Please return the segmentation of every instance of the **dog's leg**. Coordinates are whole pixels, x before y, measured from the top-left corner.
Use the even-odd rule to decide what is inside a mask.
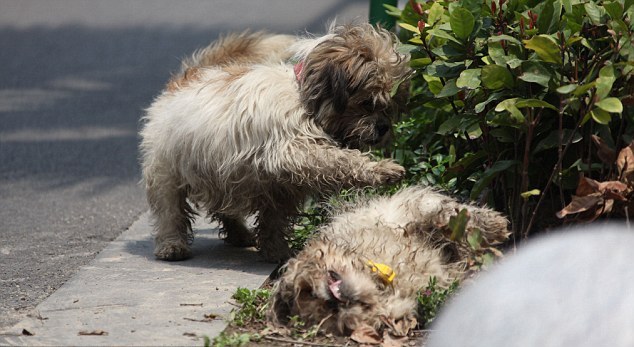
[[[290,256],[290,249],[286,237],[288,235],[290,227],[290,218],[288,214],[281,211],[274,206],[270,206],[259,211],[257,233],[258,246],[263,257],[266,261],[276,263],[286,261]]]
[[[429,189],[424,189],[408,195],[403,193],[405,203],[418,211],[418,221],[430,221],[432,226],[447,225],[451,217],[456,215],[465,208],[469,215],[469,220],[466,227],[472,228],[476,228],[480,230],[484,239],[491,245],[506,241],[508,234],[507,226],[508,222],[502,214],[493,210],[468,204],[463,204],[452,198]]]
[[[335,187],[352,187],[377,186],[400,181],[405,173],[404,168],[391,160],[372,161],[370,157],[357,150],[344,149],[334,146],[311,143],[304,143],[290,146],[288,155],[285,159],[289,161],[282,164],[290,173],[292,182],[300,186],[308,186],[320,191]]]
[[[242,217],[233,217],[225,215],[218,215],[217,217],[222,224],[222,232],[224,235],[225,242],[237,247],[248,247],[255,246],[256,244],[255,238],[252,232],[246,226]]]
[[[173,261],[186,259],[191,256],[191,251],[189,245],[191,237],[191,220],[195,214],[191,207],[186,200],[186,193],[183,189],[179,189],[167,182],[152,182],[148,187],[147,193],[150,206],[155,218],[155,225],[157,232],[155,239],[155,247],[154,254],[159,259]]]

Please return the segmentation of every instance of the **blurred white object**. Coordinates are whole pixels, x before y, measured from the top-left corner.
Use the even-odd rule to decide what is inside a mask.
[[[609,224],[600,226],[579,227],[573,230],[562,230],[545,237],[531,241],[514,255],[510,255],[471,285],[462,289],[439,315],[433,327],[427,347],[480,346],[492,347],[521,346],[627,347],[634,346],[634,230],[628,229],[623,225]]]

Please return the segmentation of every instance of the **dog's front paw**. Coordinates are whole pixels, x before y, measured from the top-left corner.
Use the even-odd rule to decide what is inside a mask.
[[[261,242],[260,249],[260,253],[265,261],[272,263],[279,263],[284,262],[290,258],[291,252],[287,242],[283,239],[278,240],[266,240],[270,242]]]
[[[404,178],[405,174],[405,169],[400,165],[390,160],[387,159],[377,162],[377,165],[373,168],[373,172],[375,175],[376,182],[372,182],[380,185],[385,184],[390,184],[395,183],[400,181]]]
[[[174,261],[183,260],[191,257],[192,253],[190,248],[185,242],[179,241],[165,241],[160,243],[156,244],[155,248],[154,253],[157,259],[169,261]]]

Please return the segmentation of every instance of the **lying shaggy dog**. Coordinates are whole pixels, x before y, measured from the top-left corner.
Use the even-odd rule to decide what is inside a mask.
[[[427,188],[414,187],[403,190],[391,197],[380,197],[355,205],[338,215],[315,236],[297,256],[288,261],[284,274],[275,286],[269,319],[285,325],[290,316],[297,316],[307,324],[320,324],[322,330],[347,336],[358,329],[372,328],[377,332],[387,329],[393,335],[404,336],[416,323],[417,291],[426,286],[433,275],[439,285],[445,287],[464,276],[468,260],[476,253],[468,245],[465,236],[453,242],[445,229],[451,217],[466,209],[470,218],[466,227],[468,233],[480,230],[484,245],[498,244],[507,238],[507,220],[500,214],[492,210],[459,203],[451,198]]]
[[[375,161],[355,148],[383,144],[389,136],[398,105],[404,104],[407,83],[399,84],[409,76],[408,57],[395,51],[396,39],[387,31],[363,24],[333,27],[324,37],[304,38],[256,33],[229,36],[202,50],[184,63],[181,73],[173,78],[147,111],[141,133],[142,166],[148,201],[155,220],[155,256],[165,260],[180,260],[190,256],[191,222],[196,207],[222,222],[227,242],[239,246],[258,245],[264,258],[274,262],[287,259],[290,253],[285,237],[299,205],[311,193],[326,193],[344,187],[375,186],[399,180],[405,172],[403,168],[389,160]],[[244,218],[258,212],[257,238],[245,227]]]

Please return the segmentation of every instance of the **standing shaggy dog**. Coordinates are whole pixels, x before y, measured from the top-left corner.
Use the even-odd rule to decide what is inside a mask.
[[[506,219],[498,213],[489,209],[459,203],[453,199],[427,188],[414,187],[405,189],[391,197],[380,197],[353,206],[347,211],[335,216],[331,223],[321,229],[299,254],[288,262],[284,273],[275,287],[269,318],[275,322],[285,324],[291,316],[298,316],[305,323],[319,326],[324,331],[344,335],[366,328],[379,332],[386,331],[398,336],[404,336],[416,323],[417,291],[427,285],[431,277],[435,277],[439,286],[445,287],[464,276],[468,261],[476,254],[473,248],[468,246],[466,236],[453,241],[445,228],[451,217],[466,209],[470,218],[466,226],[468,233],[479,228],[484,245],[495,245],[505,240],[508,235]]]
[[[239,246],[257,245],[265,259],[275,262],[289,258],[289,249],[285,237],[299,205],[308,194],[328,192],[342,187],[375,186],[399,180],[404,173],[404,168],[388,160],[375,162],[356,148],[383,144],[388,139],[398,103],[405,103],[404,88],[399,86],[409,75],[407,57],[396,52],[394,35],[367,24],[333,27],[327,35],[317,38],[298,38],[289,36],[252,33],[229,36],[202,50],[183,63],[182,71],[171,80],[163,92],[148,109],[141,134],[142,168],[149,203],[156,221],[155,256],[160,259],[178,260],[190,257],[191,222],[197,208],[222,222],[227,242]],[[259,223],[255,237],[244,224],[244,217],[257,211]]]

